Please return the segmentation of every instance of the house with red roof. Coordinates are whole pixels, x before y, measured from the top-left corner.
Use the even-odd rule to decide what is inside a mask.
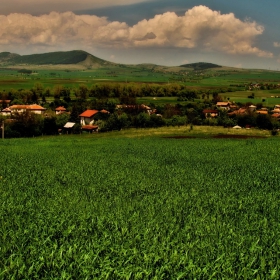
[[[80,119],[80,123],[82,126],[85,125],[92,125],[94,123],[94,119],[95,115],[100,111],[97,110],[87,110],[85,111],[81,114],[79,115]]]
[[[55,113],[58,115],[59,114],[65,113],[66,112],[66,108],[62,107],[64,106],[60,106],[55,109]]]
[[[0,100],[0,104],[3,108],[4,105],[5,107],[8,106],[9,106],[9,105],[11,101],[12,100]]]
[[[45,111],[47,109],[42,107],[42,106],[35,104],[31,104],[33,105],[13,105],[8,108],[11,110],[11,114],[16,113],[14,112],[21,113],[28,111],[31,112],[35,114],[43,114]]]
[[[1,111],[1,115],[6,116],[11,116],[11,110],[8,108],[6,108]]]
[[[206,109],[205,110],[204,108],[203,113],[206,119],[207,118],[213,118],[218,116],[218,110]]]

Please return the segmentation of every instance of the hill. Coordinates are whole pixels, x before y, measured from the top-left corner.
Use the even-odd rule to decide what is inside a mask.
[[[92,67],[92,66],[96,67],[104,65],[114,64],[96,57],[84,51],[80,50],[72,50],[74,51],[57,52],[53,52],[40,54],[22,55],[17,54],[13,54],[9,52],[4,52],[0,53],[0,65],[7,67],[11,66],[28,65],[77,65],[77,64],[86,67]]]
[[[196,71],[201,70],[205,70],[213,68],[221,68],[222,66],[216,64],[203,62],[197,62],[199,63],[195,63],[180,65],[180,67],[191,68]]]

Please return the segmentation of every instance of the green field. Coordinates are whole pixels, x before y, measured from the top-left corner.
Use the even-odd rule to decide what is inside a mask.
[[[71,89],[71,99],[75,100],[74,90],[81,85],[85,85],[89,89],[98,84],[110,84],[134,85],[155,84],[167,86],[169,84],[183,85],[189,90],[196,91],[198,94],[210,92],[209,99],[211,100],[213,91],[219,93],[224,99],[244,104],[248,102],[256,103],[263,103],[264,106],[273,108],[275,104],[279,104],[280,92],[279,88],[272,90],[260,90],[256,89],[251,91],[245,90],[245,86],[251,83],[269,84],[275,85],[280,84],[280,71],[257,70],[226,68],[214,68],[198,71],[182,67],[166,67],[154,65],[126,65],[118,64],[102,65],[96,68],[89,68],[79,69],[78,66],[65,64],[55,68],[55,66],[39,65],[25,66],[34,72],[30,75],[22,74],[18,72],[20,66],[12,66],[15,68],[0,68],[0,92],[7,92],[11,90],[32,89],[36,84],[40,84],[45,92],[46,88],[54,91],[56,86],[62,86]],[[182,101],[178,102],[176,97],[157,97],[153,99],[156,96],[148,97],[143,97],[139,98],[138,103],[153,103],[156,105],[163,105],[167,103],[175,104],[179,103],[183,105],[187,103]],[[253,93],[256,95],[254,99],[247,98]],[[49,103],[53,100],[52,96],[46,99]],[[206,98],[199,95],[201,101]]]
[[[7,139],[0,141],[1,154],[0,185],[0,279],[280,279],[279,207],[279,165],[277,158],[280,146],[279,137],[274,138],[258,130],[266,138],[258,139],[215,139],[202,128],[179,128],[146,130],[142,129],[90,135],[71,135],[25,139]],[[255,130],[230,130],[220,128],[212,133],[229,135],[238,134],[255,135]],[[165,138],[172,135],[199,138]]]

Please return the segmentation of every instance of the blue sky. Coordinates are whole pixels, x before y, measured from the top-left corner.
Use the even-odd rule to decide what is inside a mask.
[[[0,12],[0,51],[7,51],[24,54],[77,49],[82,49],[98,57],[114,62],[131,64],[142,63],[152,63],[171,66],[197,62],[209,62],[226,66],[280,70],[280,40],[279,23],[280,0],[237,0],[233,1],[219,0],[125,0],[116,1],[108,0],[24,0],[2,0]]]

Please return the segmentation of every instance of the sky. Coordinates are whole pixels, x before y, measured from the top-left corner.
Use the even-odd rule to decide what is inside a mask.
[[[232,1],[222,0],[78,0],[1,0],[0,13],[0,53],[5,51],[21,54],[43,53],[57,51],[84,50],[95,56],[112,62],[128,64],[151,63],[168,66],[176,66],[189,63],[202,62],[209,62],[224,66],[265,69],[280,70],[280,15],[280,0],[238,0]]]

